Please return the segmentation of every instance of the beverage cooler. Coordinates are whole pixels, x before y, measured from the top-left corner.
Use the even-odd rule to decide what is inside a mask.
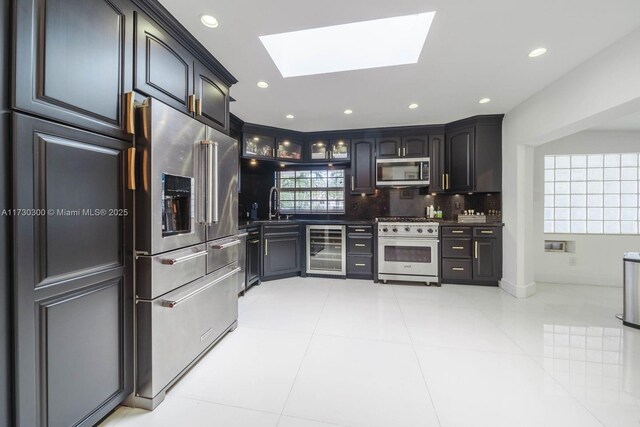
[[[337,225],[309,225],[306,229],[306,239],[307,245],[306,250],[307,256],[306,258],[307,274],[346,276],[346,270],[345,226]]]

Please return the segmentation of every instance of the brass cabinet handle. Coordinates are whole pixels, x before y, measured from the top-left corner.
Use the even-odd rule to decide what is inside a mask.
[[[355,263],[355,266],[363,267],[367,265],[363,263]]]
[[[263,255],[268,256],[268,239],[266,239],[264,240],[265,246],[265,254]]]
[[[493,234],[493,231],[491,230],[481,230],[481,232],[480,230],[481,234]]]
[[[363,229],[356,229],[353,231],[358,232],[364,232],[367,230]]]
[[[450,249],[458,250],[462,250],[465,248],[462,246],[454,246]]]
[[[354,191],[354,176],[351,176],[351,190]]]
[[[452,267],[452,270],[455,271],[464,271],[464,268],[460,267]]]
[[[367,245],[363,244],[356,243],[355,246],[358,247],[364,247]]]
[[[401,157],[401,149],[402,148],[398,147],[397,152],[398,153],[397,156],[400,157]]]
[[[406,157],[406,147],[403,147],[403,157]]]
[[[450,188],[449,181],[449,175],[448,173],[444,175],[446,175],[446,189],[449,189]]]
[[[135,134],[135,96],[134,92],[128,92],[125,94],[126,114],[125,127],[125,131],[130,134]]]
[[[454,234],[460,234],[464,233],[464,230],[452,230],[451,232]]]
[[[194,113],[196,109],[196,98],[194,94],[192,94],[188,96],[188,111],[192,113]]]
[[[127,188],[130,190],[136,190],[135,173],[135,158],[136,152],[135,148],[132,147],[127,150],[128,169],[127,184]]]
[[[475,254],[475,258],[478,259],[478,241],[474,241],[475,245],[473,246],[475,246],[474,250]]]
[[[195,102],[195,111],[196,115],[201,116],[202,114],[202,102],[200,98],[197,98]]]

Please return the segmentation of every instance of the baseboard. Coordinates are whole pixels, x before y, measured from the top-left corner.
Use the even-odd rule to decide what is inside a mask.
[[[535,277],[535,281],[539,283],[552,283],[556,284],[581,285],[611,287],[623,287],[623,280],[622,276],[618,277],[609,275],[577,274],[537,274]]]
[[[502,279],[499,283],[499,287],[508,293],[517,298],[526,298],[531,296],[536,293],[536,283],[532,282],[525,286],[518,286],[512,283],[505,279]]]

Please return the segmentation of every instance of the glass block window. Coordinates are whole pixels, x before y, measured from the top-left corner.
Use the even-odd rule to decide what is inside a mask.
[[[344,169],[315,169],[313,170],[279,171],[275,172],[276,185],[280,192],[280,212],[284,214],[311,214],[320,213],[343,214],[344,210],[345,191],[344,184]]]
[[[640,173],[640,153],[626,153],[622,154],[548,155],[544,157],[544,233],[595,234],[639,234],[640,205],[639,201]]]

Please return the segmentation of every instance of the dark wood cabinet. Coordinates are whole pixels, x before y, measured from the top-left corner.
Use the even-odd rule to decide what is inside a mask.
[[[32,0],[16,1],[16,7],[14,91],[13,96],[15,109],[31,113],[122,139],[132,140],[126,129],[127,111],[124,94],[132,89],[134,13],[132,3],[126,0]]]
[[[445,142],[444,135],[431,135],[429,143],[429,152],[431,173],[429,191],[438,193],[445,191],[445,175],[446,171],[445,160]]]
[[[243,136],[242,153],[243,157],[250,158],[261,158],[269,160],[275,159],[275,138],[271,136],[248,133],[245,132]]]
[[[375,141],[372,139],[363,138],[361,139],[352,139],[351,148],[352,155],[351,164],[351,194],[375,194]]]
[[[167,32],[151,22],[148,18],[140,13],[136,13],[135,18],[136,45],[135,52],[134,89],[186,113],[193,113],[195,109],[195,97],[193,97],[194,58],[180,43],[170,36]],[[207,113],[217,117],[218,113],[214,107],[207,105]],[[211,94],[207,94],[206,102],[210,100]]]
[[[475,131],[474,127],[466,127],[449,132],[446,136],[446,144],[445,148],[446,156],[446,172],[445,183],[447,191],[456,192],[468,192],[474,190],[474,175],[475,135]]]
[[[307,140],[307,156],[306,161],[310,163],[331,163],[348,162],[350,159],[350,141],[348,138],[316,136],[313,136]]]
[[[345,162],[349,161],[351,157],[350,154],[350,139],[342,138],[332,138],[329,142],[330,149],[330,153],[329,157],[332,162]]]
[[[265,225],[263,228],[263,235],[262,246],[263,250],[262,273],[262,280],[265,280],[292,276],[299,274],[301,269],[301,265],[300,261],[302,252],[299,225],[296,224],[288,225]]]
[[[454,283],[492,285],[497,285],[502,276],[502,227],[489,225],[483,226],[461,226],[445,226],[441,228],[441,281],[445,283]]]
[[[197,61],[194,61],[194,83],[195,105],[195,117],[200,121],[207,125],[217,129],[223,132],[229,132],[229,89],[213,72]]]
[[[32,209],[38,216],[14,216],[14,277],[16,372],[16,424],[21,426],[70,425],[94,425],[132,392],[133,289],[131,280],[132,240],[132,192],[126,189],[128,142],[14,113],[13,132],[14,169],[13,174],[15,208]]]
[[[347,263],[346,270],[348,278],[367,279],[373,279],[373,256],[374,250],[373,227],[370,225],[360,225],[356,226],[350,225],[347,228]]]
[[[276,140],[276,158],[285,162],[302,162],[304,159],[303,151],[304,147],[304,143],[295,139],[286,137],[278,137]]]
[[[247,229],[248,234],[247,238],[246,271],[246,286],[247,290],[252,285],[260,282],[260,268],[261,252],[260,248],[261,244],[260,233],[260,228]]]
[[[376,154],[377,158],[389,158],[402,157],[402,142],[401,137],[385,137],[383,138],[378,138],[376,141]]]

